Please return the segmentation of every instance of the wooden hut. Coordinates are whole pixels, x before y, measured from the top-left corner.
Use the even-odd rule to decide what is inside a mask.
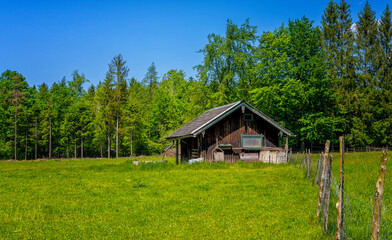
[[[242,100],[240,101],[208,110],[166,137],[167,140],[172,140],[176,142],[176,159],[178,164],[178,149],[180,144],[181,150],[180,158],[182,163],[193,159],[197,159],[209,162],[225,161],[234,163],[240,160],[248,162],[257,161],[276,163],[287,161],[288,143],[288,137],[293,135],[291,132],[246,102]],[[285,136],[285,148],[282,148],[280,140]]]

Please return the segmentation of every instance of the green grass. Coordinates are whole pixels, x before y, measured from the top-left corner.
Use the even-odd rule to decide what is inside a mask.
[[[350,239],[370,239],[371,224],[373,209],[373,204],[376,187],[376,183],[378,178],[381,158],[381,152],[364,152],[360,153],[351,153],[345,154],[345,174],[344,178],[345,202],[345,207],[344,211],[345,217],[345,232]],[[334,236],[336,232],[336,210],[337,194],[333,192],[336,188],[331,187],[331,196],[329,209],[330,213],[328,227],[328,235]],[[392,210],[392,170],[391,166],[387,166],[384,190],[383,202],[387,209]],[[382,239],[392,239],[392,235],[388,231],[392,231],[392,213],[384,209],[383,216],[385,217],[381,227],[381,233]],[[339,153],[333,153],[333,168],[332,172],[337,184],[339,184],[340,166]],[[313,183],[316,170],[319,154],[312,154],[312,181]],[[390,162],[386,165],[391,165]]]
[[[103,159],[99,160],[50,161],[34,162],[0,162],[0,237],[9,239],[30,238],[75,238],[156,239],[292,239],[318,239],[321,235],[321,229],[314,217],[317,192],[311,184],[302,177],[301,171],[289,165],[249,164],[200,164],[176,166],[171,158],[168,163],[133,165],[130,160]]]
[[[130,159],[117,159],[23,162],[0,162],[0,238],[9,239],[56,239],[65,238],[150,239],[333,239],[334,212],[336,212],[331,199],[330,216],[331,231],[323,236],[320,221],[315,217],[318,192],[318,188],[312,185],[312,181],[306,180],[304,172],[293,166],[285,164],[277,165],[260,163],[216,164],[206,163],[176,166],[172,157],[167,163],[144,164],[134,165]],[[374,194],[377,176],[380,153],[357,153],[346,155],[346,190],[354,197],[368,201]],[[391,175],[388,170],[384,193],[384,203],[391,210]],[[338,161],[335,155],[333,174],[338,178]],[[145,158],[140,160],[150,160],[153,158]]]

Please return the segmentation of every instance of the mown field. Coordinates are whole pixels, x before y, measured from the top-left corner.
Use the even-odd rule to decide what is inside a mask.
[[[22,162],[0,162],[0,237],[7,239],[102,238],[111,239],[299,239],[333,239],[333,232],[323,236],[320,222],[315,216],[318,192],[318,188],[312,185],[312,181],[306,180],[302,171],[288,164],[275,165],[262,163],[214,164],[175,165],[173,158],[167,163],[146,164],[134,165],[130,159],[104,159],[100,160],[86,160]],[[346,189],[358,198],[369,200],[374,192],[380,153],[347,154],[346,161]],[[391,210],[392,176],[388,171],[385,187],[385,204]],[[338,177],[337,167],[335,163],[333,173]]]

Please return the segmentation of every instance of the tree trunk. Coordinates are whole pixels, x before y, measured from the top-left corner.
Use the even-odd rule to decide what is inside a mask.
[[[152,95],[152,80],[150,79],[149,95],[149,114],[148,119],[149,135],[149,140],[151,140],[151,113],[150,115],[151,111],[151,107]],[[149,146],[148,147],[149,149]]]
[[[81,126],[81,158],[83,158],[83,149],[84,151],[83,147],[83,143],[84,145],[83,140],[83,123]]]
[[[119,114],[117,110],[116,119],[116,158],[118,158],[118,136],[119,120]]]
[[[14,156],[16,161],[17,159],[17,106],[18,108],[17,104],[17,100],[15,103],[15,115],[14,119],[15,117],[14,127],[15,131],[14,138]]]
[[[76,139],[76,134],[74,137],[74,157],[76,160],[77,156],[77,152]]]
[[[51,159],[51,152],[52,148],[51,150],[52,146],[51,139],[52,135],[51,137],[52,133],[52,128],[51,123],[52,119],[50,117],[49,122],[49,159]]]
[[[37,159],[37,145],[38,147],[37,142],[37,117],[35,120],[35,159]]]
[[[102,159],[103,157],[103,153],[102,140],[100,140],[100,155]]]
[[[110,148],[111,150],[110,141],[110,130],[107,131],[108,143],[108,158],[110,158]]]
[[[133,155],[133,132],[131,129],[131,158]]]
[[[28,129],[26,125],[25,134],[25,160],[27,160],[27,154],[28,150],[27,143],[27,137]]]
[[[67,159],[69,159],[69,140],[67,137]]]

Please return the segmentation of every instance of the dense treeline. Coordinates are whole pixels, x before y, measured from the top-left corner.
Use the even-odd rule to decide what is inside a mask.
[[[257,28],[247,21],[239,27],[228,20],[225,35],[210,34],[206,46],[198,52],[204,56],[202,63],[196,66],[197,76],[188,78],[183,70],[169,70],[160,80],[153,62],[142,81],[129,77],[130,69],[122,55],[116,55],[109,64],[105,78],[96,86],[92,85],[87,89],[82,88],[89,81],[75,69],[69,82],[65,78],[49,87],[44,83],[38,86],[29,86],[22,74],[8,70],[2,73],[0,83],[0,159],[28,159],[62,157],[114,157],[161,153],[168,144],[163,137],[208,109],[242,99],[247,101],[295,133],[297,137],[290,142],[298,148],[311,147],[321,144],[327,139],[337,139],[337,135],[345,134],[348,146],[392,145],[392,60],[391,56],[392,38],[391,13],[388,6],[378,20],[368,1],[358,16],[358,22],[352,22],[349,4],[343,0],[338,3],[331,1],[325,8],[320,27],[314,26],[313,22],[305,17],[296,20],[292,20],[271,32],[265,32],[258,36]]]

